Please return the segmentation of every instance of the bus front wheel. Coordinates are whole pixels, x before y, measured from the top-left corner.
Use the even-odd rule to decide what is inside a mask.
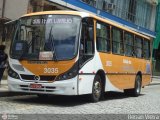
[[[96,75],[94,79],[92,88],[92,92],[90,96],[91,103],[92,102],[98,102],[100,99],[102,95],[102,81],[99,75]]]
[[[140,75],[137,75],[135,81],[135,85],[133,89],[125,89],[124,92],[126,95],[130,95],[136,97],[138,97],[140,95],[142,84],[142,80]]]

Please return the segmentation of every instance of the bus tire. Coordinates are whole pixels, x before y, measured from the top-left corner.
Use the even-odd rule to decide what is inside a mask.
[[[135,84],[133,89],[125,89],[124,92],[126,95],[130,95],[136,97],[138,97],[140,95],[141,91],[142,84],[142,80],[140,75],[137,75],[135,80]]]
[[[92,102],[98,102],[100,99],[102,95],[102,90],[103,92],[102,87],[102,81],[100,76],[98,75],[96,75],[94,79],[92,88],[92,92],[90,96],[91,103]]]

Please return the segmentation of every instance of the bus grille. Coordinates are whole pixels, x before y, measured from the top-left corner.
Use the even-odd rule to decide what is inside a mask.
[[[40,81],[54,81],[56,77],[57,76],[40,76]],[[35,80],[35,75],[27,75],[21,74],[21,78],[24,80]]]
[[[37,89],[31,88],[27,85],[20,85],[20,89],[24,91],[28,91],[39,92],[54,92],[56,88],[57,87],[45,86],[40,87],[42,88]]]

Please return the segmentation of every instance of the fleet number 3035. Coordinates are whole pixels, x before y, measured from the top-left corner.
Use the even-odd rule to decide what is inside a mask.
[[[59,72],[58,68],[44,68],[44,73],[58,73]]]

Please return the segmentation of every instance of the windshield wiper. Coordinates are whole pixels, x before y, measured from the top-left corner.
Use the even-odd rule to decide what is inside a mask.
[[[56,50],[54,42],[54,38],[52,34],[52,27],[51,27],[49,35],[49,42],[51,42],[51,48],[53,56],[53,58],[56,62],[57,61]]]

